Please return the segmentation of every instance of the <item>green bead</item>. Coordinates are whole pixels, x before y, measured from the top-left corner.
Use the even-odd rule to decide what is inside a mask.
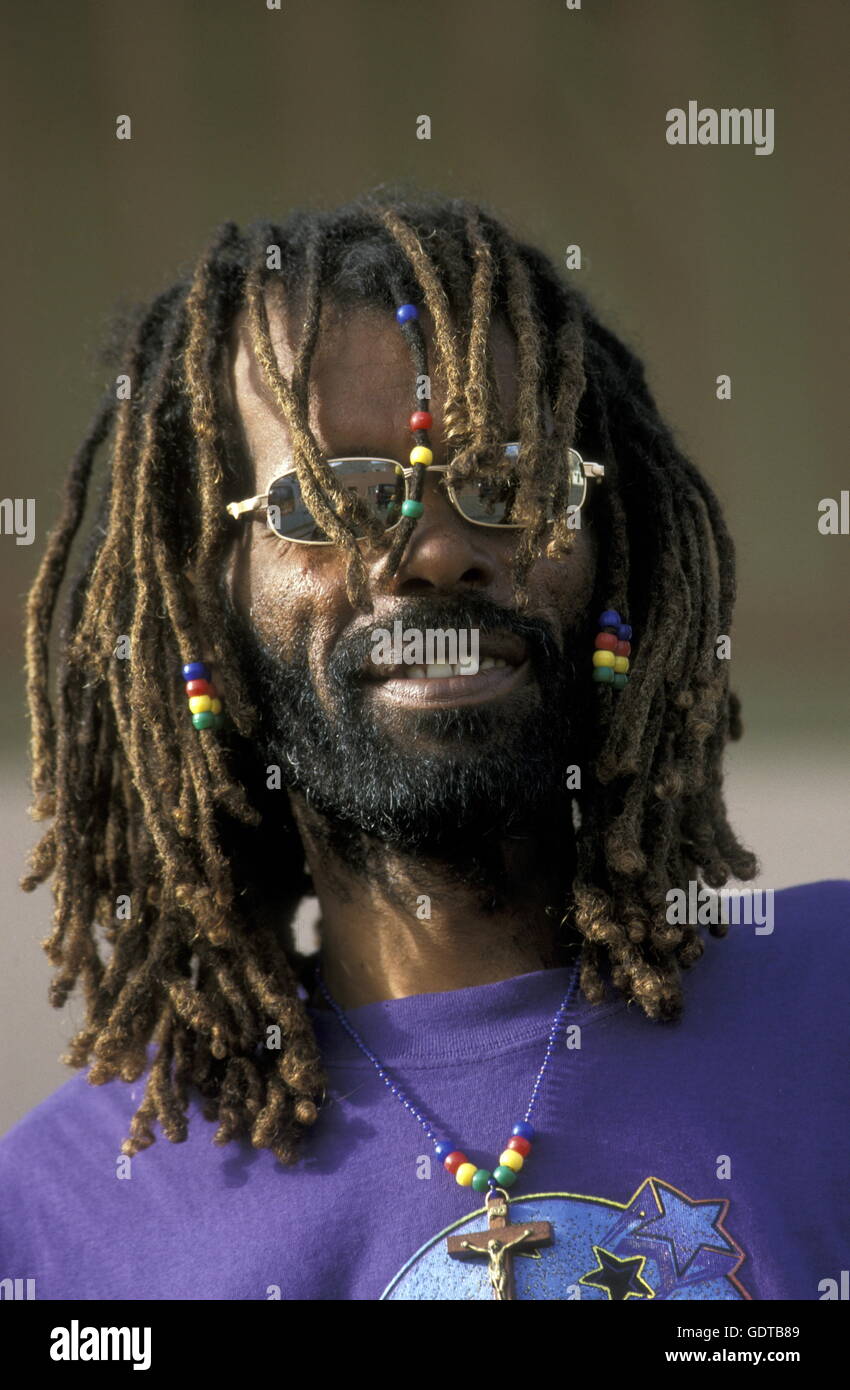
[[[518,1176],[516,1171],[504,1165],[498,1165],[493,1172],[493,1176],[501,1187],[509,1187],[514,1184]]]
[[[409,518],[418,519],[423,513],[424,507],[421,502],[410,499],[406,499],[402,504],[402,515]]]
[[[473,1176],[471,1186],[476,1191],[482,1191],[486,1190],[491,1175],[488,1170],[478,1169]]]
[[[614,672],[613,679],[613,684],[616,689],[623,689],[627,683],[629,678],[627,673],[619,672]]]
[[[605,666],[595,666],[592,673],[594,681],[600,683],[612,683],[615,678],[615,673],[611,667]]]
[[[199,730],[211,727],[215,727],[215,720],[221,717],[215,715],[208,711],[203,711],[192,715],[192,721],[195,728]]]

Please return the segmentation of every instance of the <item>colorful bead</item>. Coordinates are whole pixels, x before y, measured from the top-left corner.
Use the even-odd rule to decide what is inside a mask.
[[[477,1170],[476,1165],[470,1162],[467,1162],[460,1165],[455,1172],[455,1179],[458,1184],[466,1187],[471,1186],[474,1177]]]
[[[490,1179],[492,1175],[488,1170],[481,1169],[477,1169],[472,1179],[471,1185],[473,1189],[478,1192],[486,1190]]]
[[[506,1145],[506,1149],[512,1149],[524,1157],[528,1155],[531,1150],[532,1146],[529,1140],[517,1135],[513,1135]]]
[[[451,1143],[447,1141],[438,1141],[435,1147],[435,1153],[441,1163],[454,1151]]]
[[[399,324],[404,324],[419,317],[419,311],[416,305],[407,303],[399,306],[396,310],[396,318]]]
[[[216,697],[211,697],[211,702],[210,709],[213,714],[219,715],[222,711],[222,703],[220,699]]]
[[[515,1182],[518,1174],[511,1168],[505,1165],[500,1165],[493,1170],[493,1176],[499,1186],[506,1187],[512,1186]]]
[[[630,625],[626,624],[620,624],[618,627],[618,636],[621,640],[626,641],[630,640],[632,636],[632,629]]]
[[[199,730],[211,727],[220,727],[214,722],[222,717],[207,711],[192,713],[192,721],[195,728]]]
[[[599,622],[600,628],[613,627],[618,629],[621,625],[621,619],[619,614],[614,610],[606,610],[600,615]]]
[[[211,674],[208,666],[202,662],[191,662],[182,666],[182,674],[184,681],[188,682],[198,679],[204,679],[208,681],[211,679]]]
[[[424,430],[431,430],[433,423],[432,414],[427,411],[414,411],[409,418],[409,429],[413,432]]]
[[[629,678],[627,674],[620,672],[614,672],[612,677],[613,684],[616,689],[622,689],[627,685]]]
[[[420,464],[427,466],[433,462],[433,453],[431,449],[424,446],[416,446],[410,452],[408,461],[412,464]]]
[[[528,1121],[521,1121],[513,1126],[511,1132],[512,1136],[517,1136],[525,1139],[532,1143],[536,1136],[534,1128]]]
[[[190,698],[188,702],[190,711],[194,714],[212,710],[212,699],[207,695],[198,695]]]
[[[499,1160],[500,1165],[511,1168],[514,1172],[519,1172],[523,1166],[524,1162],[523,1156],[513,1149],[506,1148],[501,1154]]]
[[[454,1174],[461,1165],[469,1162],[466,1155],[462,1151],[452,1150],[443,1161],[443,1165],[450,1173]]]
[[[592,663],[596,667],[609,667],[614,668],[617,659],[612,651],[598,650],[593,653]]]
[[[631,642],[618,640],[614,648],[615,656],[629,656],[631,651]]]
[[[403,516],[415,519],[421,517],[424,511],[424,506],[421,502],[411,499],[406,499],[402,504],[401,510]]]
[[[612,633],[599,633],[595,640],[595,648],[599,650],[616,651],[617,639]]]
[[[625,656],[615,656],[613,665],[616,673],[626,673],[629,669],[629,659]]]
[[[193,696],[205,694],[212,696],[215,692],[214,688],[210,682],[204,679],[189,680],[186,685],[186,692],[187,696]]]
[[[598,683],[611,683],[615,681],[615,673],[611,667],[595,667],[592,673],[593,680]]]

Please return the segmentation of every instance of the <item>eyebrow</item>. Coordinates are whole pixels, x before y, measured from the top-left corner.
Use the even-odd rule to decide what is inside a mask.
[[[392,453],[384,453],[360,442],[348,443],[337,446],[332,450],[326,449],[322,451],[326,457],[336,458],[351,457],[393,457]]]

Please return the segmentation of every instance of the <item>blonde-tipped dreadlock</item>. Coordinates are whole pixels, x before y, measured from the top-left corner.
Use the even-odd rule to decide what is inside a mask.
[[[547,528],[546,502],[563,494],[563,457],[570,444],[605,462],[606,480],[593,506],[600,561],[587,635],[590,652],[594,614],[607,606],[628,614],[638,642],[630,683],[621,693],[598,688],[580,796],[576,875],[563,915],[583,937],[581,982],[588,1000],[602,998],[604,974],[652,1018],[673,1018],[681,1006],[680,969],[700,957],[698,929],[666,923],[666,891],[700,877],[711,887],[754,876],[755,864],[727,826],[720,765],[726,741],[740,736],[739,708],[713,644],[731,626],[735,557],[716,500],[694,467],[678,452],[649,395],[640,365],[536,249],[518,244],[492,216],[464,201],[393,201],[383,194],[328,213],[295,213],[284,226],[222,227],[193,273],[137,315],[120,359],[133,391],[127,400],[107,395],[68,473],[63,506],[28,599],[26,637],[35,819],[54,818],[31,857],[25,890],[54,876],[54,928],[43,945],[56,971],[50,997],[57,1006],[80,984],[87,1016],[65,1059],[98,1082],[149,1075],[124,1151],[132,1154],[154,1142],[154,1124],[175,1143],[185,1138],[190,1085],[199,1091],[222,1144],[241,1134],[290,1163],[321,1102],[325,1079],[312,1027],[297,987],[305,961],[264,917],[262,880],[273,823],[275,880],[291,918],[305,889],[302,849],[293,823],[263,815],[265,790],[249,752],[256,714],[239,668],[221,571],[233,531],[224,506],[252,485],[220,388],[234,316],[246,308],[256,358],[293,438],[294,464],[313,515],[349,557],[348,592],[365,602],[365,574],[354,536],[367,521],[328,468],[308,422],[308,382],[324,299],[393,309],[403,299],[424,304],[432,317],[453,477],[469,476],[504,435],[487,335],[496,314],[513,329],[518,357],[519,513],[528,523],[514,561],[518,592],[535,557],[565,555],[571,541],[565,506]],[[178,668],[208,652],[235,728],[229,738],[197,733],[186,716]],[[48,690],[48,646],[60,589],[84,512],[96,456],[109,443],[105,484],[60,632],[55,707]],[[268,303],[297,288],[304,312],[291,382],[279,370],[269,327]],[[415,523],[407,518],[397,529],[387,562],[395,567]],[[268,269],[272,246],[281,252],[280,272]],[[280,1048],[265,1046],[272,1027],[280,1029]]]

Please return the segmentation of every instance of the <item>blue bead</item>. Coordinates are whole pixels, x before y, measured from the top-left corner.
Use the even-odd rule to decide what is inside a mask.
[[[534,1141],[535,1135],[535,1131],[533,1126],[529,1122],[522,1121],[513,1126],[511,1133],[512,1135],[524,1138],[530,1142]]]
[[[600,628],[610,627],[619,628],[621,621],[620,615],[614,610],[606,610],[600,615],[599,622]]]
[[[399,324],[403,324],[419,317],[419,311],[416,305],[407,303],[409,304],[403,304],[396,309],[396,317]]]
[[[630,625],[626,624],[621,624],[618,628],[618,636],[620,640],[627,641],[631,639],[632,633],[632,629]]]
[[[442,1140],[435,1145],[435,1151],[436,1155],[441,1162],[452,1152],[455,1150],[456,1146],[446,1141]]]
[[[209,667],[204,662],[193,662],[182,665],[182,676],[185,681],[200,679],[211,680],[211,675]]]

